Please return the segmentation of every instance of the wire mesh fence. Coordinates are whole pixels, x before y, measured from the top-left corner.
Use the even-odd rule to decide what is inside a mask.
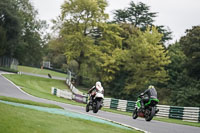
[[[9,69],[17,70],[18,68],[17,69],[18,64],[19,64],[17,59],[3,56],[4,57],[0,57],[0,67],[11,68]]]

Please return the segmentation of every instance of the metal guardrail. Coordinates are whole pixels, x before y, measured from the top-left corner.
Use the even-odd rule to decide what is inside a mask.
[[[185,121],[200,122],[200,108],[198,107],[181,107],[175,106],[161,105],[157,105],[157,107],[159,110],[159,112],[155,115],[157,116],[171,118],[185,120]],[[104,104],[104,105],[108,105],[104,107],[108,108],[115,109],[128,112],[132,112],[136,105],[135,106],[136,102],[134,101],[129,101],[116,99],[112,99],[106,100],[106,98],[105,97]]]
[[[161,105],[157,105],[157,107],[159,110],[159,112],[155,115],[157,116],[171,118],[178,119],[195,122],[200,122],[200,108],[198,107],[181,107],[175,106]],[[109,108],[117,110],[129,112],[133,112],[134,109],[136,105],[136,101],[130,101],[117,99],[109,98],[105,98],[104,101],[104,108]],[[67,78],[66,83],[68,85],[72,92],[70,96],[68,97],[67,98],[67,94],[61,94],[63,93],[67,93],[66,91],[62,91],[58,89],[57,90],[53,89],[55,90],[52,89],[52,94],[57,95],[60,97],[63,97],[68,99],[72,99],[78,102],[87,103],[87,95],[85,95],[73,86],[73,85]]]

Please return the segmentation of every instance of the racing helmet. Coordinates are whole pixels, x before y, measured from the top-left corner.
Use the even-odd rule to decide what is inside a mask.
[[[99,81],[96,82],[96,87],[101,87],[101,82]]]
[[[97,90],[103,90],[103,88],[100,81],[98,81],[97,80],[96,85]]]
[[[147,88],[149,89],[156,88],[152,85],[151,85]]]

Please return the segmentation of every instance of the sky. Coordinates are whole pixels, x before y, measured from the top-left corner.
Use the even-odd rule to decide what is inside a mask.
[[[159,25],[163,25],[169,28],[172,32],[172,38],[174,39],[167,43],[172,43],[180,39],[180,37],[185,35],[185,30],[190,28],[191,30],[192,26],[200,25],[200,0],[107,0],[108,4],[108,8],[107,6],[106,11],[110,16],[110,20],[113,16],[113,11],[119,9],[123,9],[128,7],[130,2],[133,1],[137,3],[142,2],[150,6],[150,11],[153,12],[157,12],[157,16],[155,19],[155,23],[153,24]],[[60,8],[64,1],[65,0],[31,0],[32,3],[36,10],[38,10],[39,15],[38,17],[43,20],[46,20],[50,26],[52,25],[51,20],[56,18],[60,14],[61,10]]]

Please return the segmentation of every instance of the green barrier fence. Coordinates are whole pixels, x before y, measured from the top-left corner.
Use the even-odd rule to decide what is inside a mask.
[[[136,102],[134,101],[127,101],[126,113],[127,112],[133,112],[133,110],[135,107]]]
[[[57,93],[57,89],[55,88],[54,87],[53,95],[56,95]]]
[[[169,118],[182,119],[183,117],[184,108],[182,107],[180,107],[170,106],[169,114]]]
[[[118,105],[119,99],[111,99],[111,101],[110,108],[113,109],[117,109]]]

